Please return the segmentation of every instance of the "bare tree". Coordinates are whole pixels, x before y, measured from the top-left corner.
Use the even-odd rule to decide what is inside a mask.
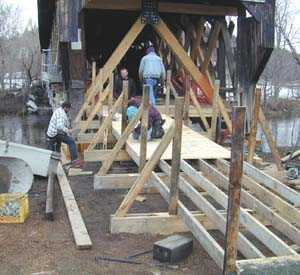
[[[19,33],[19,10],[10,5],[8,5],[2,0],[0,0],[0,89],[3,90],[5,89],[4,80],[6,75],[11,73],[15,68],[15,59],[10,57],[14,56],[12,52],[13,51],[12,42],[18,37]]]

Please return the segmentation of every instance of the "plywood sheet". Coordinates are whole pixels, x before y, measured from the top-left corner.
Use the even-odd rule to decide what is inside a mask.
[[[186,126],[183,126],[182,149],[182,159],[230,159],[230,151],[223,147],[215,143],[209,139],[205,137],[199,133]],[[139,155],[140,149],[140,145],[139,141],[134,140],[131,135],[126,144],[136,155]],[[121,135],[121,117],[117,116],[113,122],[113,135],[118,139]],[[147,143],[147,159],[149,159],[159,144],[160,140],[154,140]],[[161,158],[165,160],[172,159],[172,142],[170,144],[165,152]],[[169,116],[163,115],[163,117],[166,121],[164,126],[165,130],[168,129],[173,121]]]

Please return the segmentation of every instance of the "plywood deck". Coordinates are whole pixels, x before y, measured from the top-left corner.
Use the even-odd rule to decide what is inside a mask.
[[[182,159],[230,159],[230,151],[219,145],[213,142],[204,136],[186,126],[183,126],[182,141]],[[126,143],[127,147],[127,151],[130,150],[134,151],[135,154],[139,155],[140,149],[140,145],[139,141],[134,140],[131,135]],[[118,139],[121,135],[121,117],[117,116],[115,121],[113,121],[113,135]],[[161,140],[154,140],[147,143],[147,160],[151,157],[158,145]],[[161,159],[168,160],[172,159],[172,144],[171,142],[167,149],[163,155]],[[164,126],[165,130],[168,129],[173,121],[169,116],[163,115],[163,117],[166,121]]]

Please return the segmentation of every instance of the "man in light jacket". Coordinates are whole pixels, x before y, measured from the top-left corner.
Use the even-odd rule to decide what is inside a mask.
[[[153,46],[151,46],[147,48],[147,53],[142,59],[140,63],[139,70],[139,75],[140,79],[144,85],[145,84],[150,85],[150,101],[151,103],[155,108],[156,104],[156,87],[160,80],[165,80],[166,76],[166,71],[163,63],[161,57],[158,56],[155,52],[155,50]]]

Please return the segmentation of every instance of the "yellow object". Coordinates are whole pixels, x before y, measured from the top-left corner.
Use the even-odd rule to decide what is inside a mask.
[[[3,194],[0,194],[0,223],[24,223],[27,218],[29,215],[29,205],[28,196],[27,194],[17,193],[7,193]]]

